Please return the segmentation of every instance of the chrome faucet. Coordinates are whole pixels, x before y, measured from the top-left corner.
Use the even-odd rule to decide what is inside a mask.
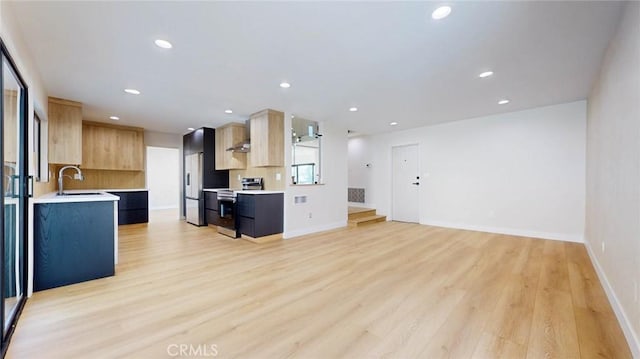
[[[81,181],[84,180],[84,176],[83,176],[81,171],[77,166],[73,166],[69,165],[70,166],[66,166],[62,167],[59,171],[58,180],[58,195],[63,195],[63,178],[64,176]],[[72,177],[68,175],[63,175],[64,170],[69,168],[72,168],[76,170],[77,174],[73,177]]]

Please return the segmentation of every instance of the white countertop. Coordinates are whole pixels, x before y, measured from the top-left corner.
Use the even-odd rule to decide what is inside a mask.
[[[284,191],[266,190],[240,190],[238,191],[234,191],[235,193],[240,194],[257,194],[255,195],[264,194],[271,194],[284,193]]]
[[[93,191],[97,192],[101,191],[108,192],[136,192],[149,191],[148,188],[137,188],[135,189],[97,189],[81,190],[84,191]]]
[[[271,190],[232,190],[237,194],[271,194],[284,193],[284,191],[280,190],[281,191]],[[208,192],[216,192],[219,190],[230,190],[227,188],[216,188],[212,189],[211,188],[207,189],[203,189],[203,191]]]
[[[100,192],[99,195],[92,194],[82,195],[68,195],[58,196],[56,192],[52,192],[36,198],[33,198],[33,203],[59,203],[82,202],[112,201],[118,201],[119,197],[108,193],[104,190],[69,190],[64,193],[91,193]]]

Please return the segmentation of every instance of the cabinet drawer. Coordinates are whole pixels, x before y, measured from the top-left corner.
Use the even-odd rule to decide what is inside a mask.
[[[206,223],[210,225],[219,225],[219,220],[220,220],[218,212],[210,209],[205,209]]]
[[[109,192],[120,197],[118,204],[118,210],[143,209],[148,209],[148,191],[141,191],[139,192]]]
[[[205,202],[205,208],[208,209],[216,211],[218,210],[218,206],[217,193],[215,192],[204,192]]]
[[[237,218],[237,222],[238,229],[241,233],[252,237],[256,237],[255,228],[255,219],[246,217],[240,216],[238,217]]]
[[[148,209],[134,209],[132,210],[118,210],[118,224],[121,225],[139,223],[148,223]]]
[[[237,198],[236,207],[236,211],[237,216],[249,217],[250,218],[255,218],[255,209],[256,205],[255,202],[256,200],[254,195],[238,194]]]

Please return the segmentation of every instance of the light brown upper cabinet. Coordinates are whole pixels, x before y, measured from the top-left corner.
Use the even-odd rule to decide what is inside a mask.
[[[250,131],[251,143],[250,162],[252,167],[284,166],[284,112],[268,109],[256,113],[250,116]]]
[[[244,124],[238,123],[230,123],[215,129],[215,166],[216,170],[233,169],[246,169],[246,153],[226,150],[246,140],[246,128]]]
[[[86,121],[83,122],[82,131],[83,146],[82,153],[83,157],[82,168],[91,169],[114,170],[144,171],[144,129],[135,127],[121,126]]]
[[[48,151],[49,163],[60,164],[81,164],[83,152],[82,143],[83,138],[82,133],[82,104],[77,102],[50,97],[48,102],[49,138]]]

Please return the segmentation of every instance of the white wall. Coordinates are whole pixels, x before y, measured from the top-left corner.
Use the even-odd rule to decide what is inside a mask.
[[[285,113],[285,162],[287,185],[285,193],[285,202],[284,206],[285,214],[285,227],[284,238],[289,238],[320,231],[347,226],[347,155],[347,130],[338,124],[323,122],[319,123],[319,133],[323,134],[321,148],[321,158],[322,184],[316,185],[294,186],[290,184],[291,172],[291,139],[290,135],[291,123],[291,113]],[[294,196],[307,196],[307,203],[301,204],[294,204]]]
[[[607,51],[599,77],[590,94],[588,101],[587,172],[586,243],[594,263],[636,358],[640,358],[640,292],[640,209],[640,2],[631,2],[627,6],[623,20]]]
[[[180,155],[179,149],[173,148],[157,147],[147,146],[146,169],[147,186],[149,190],[149,206],[151,210],[166,209],[178,209],[180,201],[180,186],[181,170],[179,161]]]
[[[161,147],[182,149],[182,135],[173,134],[153,131],[145,130],[144,135],[145,145],[150,146],[157,147]]]
[[[26,45],[22,37],[15,21],[10,1],[0,1],[0,37],[7,48],[29,90],[28,99],[28,121],[29,133],[33,133],[33,116],[34,110],[37,111],[42,122],[43,130],[42,136],[47,135],[47,118],[48,105],[47,94],[39,72],[35,65]],[[29,142],[29,163],[28,167],[30,176],[35,173],[35,169],[33,151],[33,136],[28,136]],[[42,150],[43,159],[47,159],[48,148],[45,146]],[[47,173],[43,173],[47,179]],[[46,169],[47,165],[42,167]]]
[[[572,241],[583,241],[585,194],[585,159],[586,101],[570,103],[425,127],[404,131],[350,139],[350,164],[358,166],[350,169],[350,186],[364,186],[367,203],[374,204],[379,213],[391,217],[391,147],[395,145],[419,144],[421,181],[420,190],[420,223],[450,227]],[[369,162],[372,168],[362,168]]]
[[[372,208],[377,208],[376,204],[373,200],[373,193],[371,190],[372,183],[371,182],[373,170],[372,163],[373,162],[372,153],[367,147],[369,143],[368,137],[353,137],[348,139],[348,188],[365,188],[365,203],[348,203],[351,205]]]

